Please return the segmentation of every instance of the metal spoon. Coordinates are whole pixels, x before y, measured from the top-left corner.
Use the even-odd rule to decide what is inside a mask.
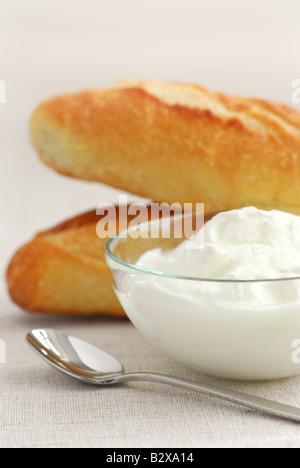
[[[251,395],[229,389],[225,389],[212,385],[166,375],[147,372],[134,372],[126,373],[122,365],[117,359],[98,348],[76,337],[68,335],[53,329],[37,329],[31,331],[26,337],[27,342],[45,361],[61,372],[85,382],[98,385],[109,385],[132,381],[139,381],[143,380],[172,385],[195,391],[241,405],[286,419],[300,422],[300,409]]]

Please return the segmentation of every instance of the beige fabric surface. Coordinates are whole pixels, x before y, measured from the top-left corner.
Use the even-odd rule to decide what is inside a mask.
[[[1,404],[0,423],[0,445],[6,447],[103,447],[107,448],[134,447],[176,448],[191,447],[300,447],[300,428],[299,424],[260,414],[242,407],[185,390],[154,383],[142,382],[133,382],[114,387],[99,388],[81,383],[61,374],[42,361],[24,342],[24,336],[30,329],[38,327],[55,327],[88,340],[118,357],[128,370],[140,370],[155,371],[213,383],[295,405],[300,406],[299,378],[274,382],[256,383],[246,383],[221,380],[202,375],[175,362],[151,346],[127,320],[63,318],[29,315],[16,309],[2,293],[1,302],[1,337],[7,343],[7,362],[0,371],[0,400]]]

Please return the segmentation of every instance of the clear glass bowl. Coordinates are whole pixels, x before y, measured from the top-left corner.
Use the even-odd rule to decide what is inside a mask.
[[[149,341],[175,360],[204,373],[225,378],[249,380],[263,380],[290,377],[300,374],[300,277],[260,280],[214,280],[173,275],[140,267],[135,264],[142,254],[153,248],[169,250],[174,248],[185,239],[177,238],[174,234],[186,218],[178,215],[172,218],[164,219],[164,224],[169,223],[170,238],[162,238],[162,221],[156,220],[136,226],[113,237],[106,243],[106,260],[112,274],[114,290],[128,317],[135,326]],[[159,234],[154,238],[141,236],[153,231],[153,225]]]

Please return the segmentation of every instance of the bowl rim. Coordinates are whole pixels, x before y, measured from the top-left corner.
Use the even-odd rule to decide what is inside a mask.
[[[109,238],[105,245],[105,255],[111,260],[121,265],[127,269],[130,269],[136,272],[140,272],[149,274],[160,277],[171,278],[175,280],[196,281],[202,282],[223,283],[264,283],[290,281],[300,280],[300,276],[256,279],[227,279],[205,278],[171,274],[133,264],[119,258],[113,253],[112,248],[117,244],[120,239],[125,239],[129,236],[125,235],[137,226],[134,226],[123,230]],[[140,229],[144,226],[146,226],[155,221],[159,221],[159,219],[155,219],[153,220],[148,220],[138,225]],[[179,220],[183,216],[178,214],[169,218],[173,219],[178,218]]]

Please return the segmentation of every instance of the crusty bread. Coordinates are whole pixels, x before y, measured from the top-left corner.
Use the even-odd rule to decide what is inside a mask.
[[[34,112],[31,122],[31,136],[33,144],[44,162],[59,172],[73,177],[100,182],[161,202],[204,202],[206,212],[225,210],[251,205],[264,209],[276,208],[300,214],[300,112],[286,106],[256,99],[250,99],[211,92],[196,85],[161,82],[134,82],[122,82],[115,87],[99,90],[89,90],[73,94],[59,96],[44,102]]]
[[[7,278],[8,290],[13,301],[25,310],[49,313],[86,315],[103,314],[118,316],[126,316],[114,293],[109,272],[105,262],[104,248],[105,241],[98,238],[96,234],[96,226],[99,219],[94,210],[64,222],[53,228],[40,233],[30,242],[19,249],[10,263],[7,272]]]
[[[98,239],[96,231],[97,224],[101,218],[94,210],[68,220],[50,229],[37,234],[33,240],[20,248],[11,261],[7,270],[7,278],[8,290],[13,301],[22,308],[31,311],[58,314],[91,315],[103,315],[124,317],[125,314],[114,293],[110,274],[105,261],[105,244],[108,239]],[[117,206],[117,221],[123,224],[131,221],[133,216],[125,216],[125,210],[119,210]],[[162,215],[171,213],[167,207],[163,207]],[[213,214],[205,214],[205,221],[210,218]],[[109,231],[108,236],[116,233]],[[150,208],[147,213],[150,219]],[[142,218],[142,212],[138,217]]]

